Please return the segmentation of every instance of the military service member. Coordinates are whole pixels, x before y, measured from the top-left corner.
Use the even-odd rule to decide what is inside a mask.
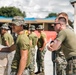
[[[65,75],[66,71],[65,72],[67,62],[65,58],[65,56],[61,50],[63,49],[61,48],[57,51],[56,52],[56,59],[59,58],[65,61],[63,62],[66,64],[56,62],[56,66],[57,70],[56,68],[57,75]],[[73,32],[73,28],[69,25],[68,20],[68,15],[64,12],[62,12],[58,14],[56,19],[58,19],[60,17],[64,17],[66,19],[67,23],[66,22],[66,27],[72,30]],[[63,54],[62,55],[62,56],[59,55]],[[61,69],[61,70],[60,71],[60,69]]]
[[[14,42],[12,35],[8,33],[8,28],[9,30],[8,24],[3,24],[1,27],[1,33],[2,45],[7,46],[11,46]]]
[[[66,70],[67,62],[65,58],[65,56],[61,50],[59,51],[60,50],[56,51],[56,56],[55,60],[56,64],[56,74],[59,75],[66,75]]]
[[[9,29],[8,24],[3,24],[1,27],[1,35],[2,45],[6,46],[10,46],[15,43],[14,42],[12,35],[9,33],[8,32]],[[8,65],[7,63],[8,67],[7,65],[8,68],[7,71],[8,69],[7,74],[8,75],[10,75],[11,69],[11,64],[14,56],[14,52],[15,51],[11,52],[8,54]]]
[[[66,22],[66,27],[72,30],[73,31],[74,31],[72,27],[69,25],[68,21],[69,21],[67,13],[63,12],[60,13],[56,16],[58,17],[56,18],[63,17],[66,19],[67,23]]]
[[[16,50],[13,61],[12,62],[11,68],[12,70],[10,75],[29,75],[29,69],[28,71],[29,63],[30,62],[29,59],[30,59],[29,52],[29,37],[28,39],[27,34],[26,36],[23,28],[24,22],[24,18],[20,16],[15,16],[12,20],[12,29],[16,34],[17,32],[17,36],[16,45],[13,45],[9,47],[0,49],[0,51],[12,51],[16,49]]]
[[[36,50],[35,47],[37,44],[38,37],[37,36],[35,32],[34,33],[35,29],[35,26],[33,25],[31,25],[29,29],[30,31],[29,37],[30,41],[30,49],[31,53],[30,60],[31,58],[30,63],[30,67],[31,75],[34,75],[35,67],[35,54]]]
[[[36,74],[40,73],[42,69],[42,72],[44,73],[44,56],[46,51],[45,46],[47,42],[47,38],[46,35],[43,30],[44,29],[42,25],[39,25],[37,29],[40,34],[40,35],[38,39],[37,46],[38,47],[37,54],[37,61],[36,59],[37,63],[38,71],[34,74]],[[43,75],[44,75],[44,74],[43,74]]]
[[[66,75],[76,75],[76,61],[75,63],[76,59],[76,45],[75,47],[76,43],[74,39],[76,39],[76,35],[73,31],[66,27],[66,23],[67,23],[66,19],[64,17],[60,17],[59,16],[58,21],[57,20],[55,25],[54,26],[55,31],[59,34],[58,35],[57,37],[54,41],[54,42],[49,45],[51,46],[48,46],[48,49],[51,51],[59,50],[58,49],[60,46],[60,44],[63,49],[63,52],[67,61],[67,66]]]

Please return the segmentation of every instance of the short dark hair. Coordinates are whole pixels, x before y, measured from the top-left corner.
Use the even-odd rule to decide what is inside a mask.
[[[64,22],[66,24],[67,23],[66,18],[62,17],[60,17],[59,16],[58,21]]]

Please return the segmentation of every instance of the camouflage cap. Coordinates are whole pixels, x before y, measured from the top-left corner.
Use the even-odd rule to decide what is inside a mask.
[[[6,24],[4,24],[0,27],[3,29],[7,29],[8,30],[9,29],[8,24],[4,23]]]
[[[35,26],[33,25],[32,24],[29,28],[29,30],[35,30]]]
[[[42,30],[43,28],[44,30],[43,25],[38,25],[37,29]]]
[[[12,23],[13,24],[14,24],[18,26],[23,25],[24,25],[24,18],[21,16],[15,16],[14,18],[13,16]]]

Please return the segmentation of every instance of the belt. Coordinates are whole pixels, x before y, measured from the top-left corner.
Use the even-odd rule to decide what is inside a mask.
[[[68,59],[67,60],[67,61],[71,60],[76,59],[76,56],[73,56]]]

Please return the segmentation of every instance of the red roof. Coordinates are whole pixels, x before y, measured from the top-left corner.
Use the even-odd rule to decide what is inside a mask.
[[[54,31],[43,31],[45,32],[47,36],[47,37],[48,42],[51,38],[53,41],[56,37],[57,33]],[[38,31],[35,31],[35,32],[37,35],[38,37],[39,35]]]

